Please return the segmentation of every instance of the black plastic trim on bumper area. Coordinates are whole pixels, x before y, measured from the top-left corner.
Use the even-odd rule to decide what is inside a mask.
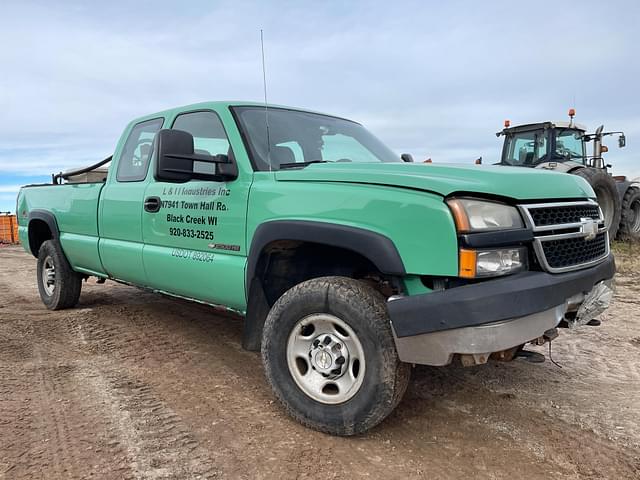
[[[532,242],[534,239],[533,231],[530,229],[516,229],[512,230],[508,230],[488,232],[482,232],[463,234],[459,236],[460,245],[464,247],[474,248],[478,248],[515,246],[519,244]]]
[[[483,282],[420,295],[403,297],[390,301],[387,305],[394,331],[399,338],[446,330],[480,325],[541,312],[562,304],[570,297],[576,294],[589,292],[597,282],[612,278],[615,273],[615,264],[613,255],[609,255],[602,263],[591,268],[559,274],[529,271]]]

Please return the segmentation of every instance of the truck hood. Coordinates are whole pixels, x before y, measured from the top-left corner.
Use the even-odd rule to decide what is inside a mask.
[[[397,163],[345,163],[312,164],[304,168],[282,170],[275,173],[276,179],[280,181],[299,181],[371,184],[418,189],[446,196],[456,193],[475,193],[501,196],[521,200],[531,200],[596,197],[594,192],[585,180],[576,176],[549,171],[521,167],[452,165]]]

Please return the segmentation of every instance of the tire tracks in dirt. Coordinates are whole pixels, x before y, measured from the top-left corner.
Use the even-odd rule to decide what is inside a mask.
[[[636,351],[629,340],[640,336],[635,326],[620,323],[620,316],[632,314],[632,305],[624,304],[611,315],[615,323],[598,334],[590,333],[564,338],[554,345],[554,355],[566,368],[517,363],[476,368],[417,369],[407,396],[389,419],[366,435],[347,439],[331,437],[308,430],[288,418],[273,398],[265,382],[259,355],[240,349],[241,324],[237,317],[200,305],[169,299],[130,287],[112,284],[84,286],[78,309],[50,313],[41,306],[33,278],[33,260],[25,255],[5,255],[0,251],[6,270],[0,273],[0,478],[53,478],[59,476],[66,478],[299,478],[520,478],[524,473],[531,478],[639,478],[638,449],[633,446],[634,435],[612,436],[620,419],[633,420],[633,409],[616,415],[616,410],[629,405],[624,396],[637,395],[637,361],[623,353],[621,345]]]

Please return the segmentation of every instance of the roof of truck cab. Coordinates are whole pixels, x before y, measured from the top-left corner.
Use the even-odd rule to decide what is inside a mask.
[[[215,108],[222,108],[248,106],[253,107],[265,107],[265,102],[247,101],[208,101],[180,106],[152,113],[134,119],[131,123],[138,123],[147,120],[156,118],[173,116],[180,113],[189,111],[210,109]],[[337,116],[304,108],[275,104],[266,104],[266,108],[274,108],[292,110],[322,115],[352,121],[352,120]]]

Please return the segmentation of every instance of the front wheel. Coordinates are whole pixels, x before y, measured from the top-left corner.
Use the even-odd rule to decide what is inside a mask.
[[[339,435],[351,435],[364,432],[376,425],[389,415],[402,398],[409,380],[410,366],[398,360],[384,299],[376,290],[358,281],[343,277],[323,277],[302,282],[285,293],[273,306],[265,323],[262,344],[262,355],[268,382],[290,415],[305,425],[324,432]]]
[[[47,308],[51,310],[56,310],[73,307],[78,301],[81,291],[82,279],[81,275],[73,271],[58,241],[52,240],[48,240],[43,243],[40,248],[38,253],[37,272],[37,280],[40,297]]]

